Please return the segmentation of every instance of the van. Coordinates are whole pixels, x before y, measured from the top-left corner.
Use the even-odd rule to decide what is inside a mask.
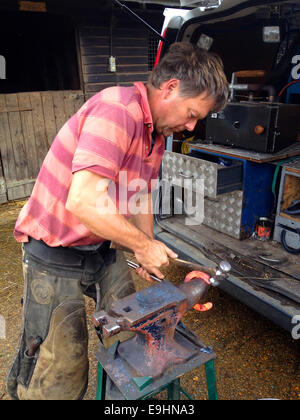
[[[221,261],[230,262],[232,269],[228,278],[219,285],[221,289],[285,329],[292,332],[295,320],[300,318],[300,138],[299,134],[300,106],[300,1],[223,0],[214,5],[210,1],[207,8],[201,6],[172,17],[164,28],[163,35],[167,42],[161,42],[158,51],[157,63],[164,55],[171,43],[179,41],[190,42],[221,56],[230,86],[230,98],[227,106],[222,112],[209,115],[205,120],[198,123],[194,131],[177,134],[167,139],[167,149],[164,156],[161,171],[160,193],[156,200],[155,219],[155,237],[165,243],[184,259],[203,265],[214,267]]]

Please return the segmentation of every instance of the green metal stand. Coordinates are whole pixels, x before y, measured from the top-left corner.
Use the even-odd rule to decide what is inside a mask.
[[[176,378],[176,379],[151,393],[151,394],[144,397],[141,399],[149,399],[166,389],[168,393],[168,400],[180,400],[180,395],[184,394],[188,400],[194,400],[186,391],[181,388],[180,383],[180,378]],[[214,364],[214,360],[209,360],[205,365],[206,378],[208,395],[208,400],[217,400],[218,398],[217,394],[216,379]],[[96,396],[96,400],[105,400],[106,386],[106,381],[107,375],[101,364],[98,361],[97,383]]]
[[[96,400],[105,400],[106,388],[107,373],[106,372],[103,368],[99,362],[98,361],[97,368],[97,381],[96,396]]]
[[[218,400],[217,390],[216,381],[216,377],[214,365],[214,360],[210,360],[205,364],[206,378],[208,394],[208,400]]]

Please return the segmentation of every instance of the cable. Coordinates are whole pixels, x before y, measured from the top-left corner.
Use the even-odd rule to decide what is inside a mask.
[[[169,45],[169,41],[167,40],[158,32],[150,25],[144,20],[134,12],[128,7],[120,2],[119,0],[112,0],[122,9],[120,10],[125,10],[125,11],[136,19],[141,23],[145,25],[149,30],[157,36],[160,40],[168,45]]]
[[[300,155],[296,156],[294,156],[290,158],[285,159],[281,161],[277,162],[276,167],[274,174],[272,185],[272,192],[276,201],[276,188],[277,180],[280,168],[282,164],[288,163],[296,159],[300,158]]]
[[[284,86],[278,95],[279,98],[282,94],[283,94],[286,89],[287,89],[292,85],[298,83],[300,83],[300,80],[296,80],[298,81],[293,81],[289,83],[285,86]]]
[[[292,254],[300,254],[300,247],[297,249],[289,247],[286,242],[286,230],[284,229],[282,229],[281,234],[281,241],[282,245],[286,251]],[[299,233],[298,235],[300,236]]]

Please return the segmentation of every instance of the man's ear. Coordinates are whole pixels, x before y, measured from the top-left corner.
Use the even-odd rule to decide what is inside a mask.
[[[177,79],[170,79],[162,84],[161,87],[162,93],[162,97],[163,99],[167,99],[173,94],[178,91],[179,92],[180,85],[180,81]]]

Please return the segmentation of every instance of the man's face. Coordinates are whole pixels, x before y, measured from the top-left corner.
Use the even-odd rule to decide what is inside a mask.
[[[179,91],[180,83],[178,80],[177,82],[168,84],[162,86],[162,95],[158,104],[156,116],[154,124],[157,132],[164,135],[166,137],[170,136],[172,133],[181,132],[185,130],[193,131],[199,119],[203,119],[214,109],[215,101],[212,97],[208,96],[205,92],[196,97],[188,98],[180,96]]]

